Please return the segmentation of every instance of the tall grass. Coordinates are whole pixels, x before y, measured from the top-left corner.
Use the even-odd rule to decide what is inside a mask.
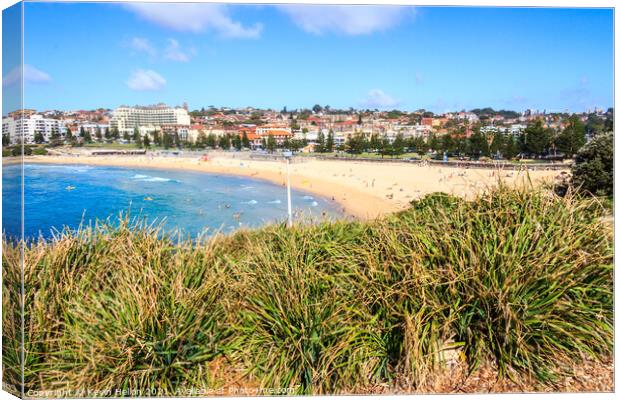
[[[470,202],[444,195],[432,195],[413,203],[410,209],[387,218],[369,222],[336,222],[290,228],[280,224],[197,242],[165,236],[155,227],[132,223],[126,217],[115,227],[104,224],[28,245],[25,254],[26,297],[25,390],[126,390],[120,394],[188,394],[182,389],[220,387],[230,383],[213,373],[213,365],[222,363],[241,374],[247,385],[276,389],[289,388],[295,393],[354,393],[378,385],[409,390],[432,388],[433,381],[452,364],[466,365],[471,372],[484,363],[494,363],[498,374],[515,380],[524,377],[546,383],[556,381],[575,360],[608,358],[613,344],[613,238],[610,226],[600,220],[605,210],[593,200],[557,197],[541,190],[498,188]],[[14,370],[19,319],[14,308],[14,297],[19,286],[19,265],[15,243],[3,241],[4,289],[3,308],[5,380],[20,386]]]

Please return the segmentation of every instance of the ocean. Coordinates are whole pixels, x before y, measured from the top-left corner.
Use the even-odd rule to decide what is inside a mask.
[[[184,235],[195,237],[212,234],[217,231],[225,233],[246,227],[258,227],[267,223],[287,221],[286,187],[261,180],[219,174],[153,169],[77,165],[25,164],[24,169],[24,234],[26,238],[50,238],[55,231],[93,224],[97,220],[107,220],[116,224],[120,213],[129,213],[130,217],[144,220],[148,223],[163,224],[163,229],[167,232],[181,231]],[[2,180],[3,184],[3,231],[8,238],[19,236],[21,165],[3,166]],[[331,200],[297,190],[292,190],[292,200],[294,219],[298,221],[315,221],[342,216],[340,206]]]

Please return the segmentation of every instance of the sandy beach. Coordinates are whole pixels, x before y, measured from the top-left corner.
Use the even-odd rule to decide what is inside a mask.
[[[501,181],[509,185],[522,185],[530,181],[534,184],[551,181],[561,173],[557,171],[522,171],[456,168],[403,163],[379,163],[344,161],[330,161],[301,158],[290,165],[291,183],[293,187],[332,199],[341,205],[346,214],[362,219],[373,218],[406,208],[411,200],[439,191],[463,197],[470,198]],[[286,164],[282,161],[269,161],[240,158],[232,153],[217,153],[210,156],[209,161],[202,161],[198,158],[157,156],[153,155],[106,155],[102,156],[82,155],[27,156],[24,161],[31,163],[79,164],[188,170],[219,174],[229,174],[264,179],[284,186],[286,182]]]

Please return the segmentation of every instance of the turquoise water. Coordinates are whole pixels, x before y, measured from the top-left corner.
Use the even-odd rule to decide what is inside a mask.
[[[130,212],[131,216],[143,218],[150,222],[162,221],[166,231],[178,229],[194,237],[219,231],[230,232],[243,227],[257,227],[269,222],[283,222],[287,218],[286,188],[266,181],[232,176],[181,171],[76,165],[25,164],[24,169],[24,235],[29,238],[41,236],[50,237],[54,229],[60,230],[65,226],[73,230],[81,224],[88,224],[98,219],[117,218],[120,212]],[[3,166],[3,230],[8,237],[19,236],[21,165]],[[340,216],[338,205],[332,201],[293,189],[292,200],[294,215],[298,218],[310,218],[319,219]]]

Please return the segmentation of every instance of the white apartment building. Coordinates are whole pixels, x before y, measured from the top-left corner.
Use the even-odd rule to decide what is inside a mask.
[[[109,131],[109,124],[86,123],[84,123],[84,124],[80,124],[79,127],[77,134],[79,135],[80,131],[82,128],[91,135],[92,139],[96,137],[97,131],[100,131],[103,136],[108,129]]]
[[[490,133],[494,133],[499,132],[505,134],[509,134],[513,136],[518,136],[528,127],[523,124],[513,124],[508,127],[488,125],[480,128],[480,132],[485,134]]]
[[[110,129],[117,128],[121,136],[125,133],[132,134],[135,128],[139,128],[141,133],[145,131],[152,132],[159,130],[165,125],[190,125],[190,117],[186,109],[178,107],[173,108],[162,104],[157,105],[142,107],[137,106],[133,107],[121,106],[114,110],[110,122]]]
[[[40,132],[43,136],[45,142],[49,142],[53,133],[56,132],[65,137],[66,129],[62,121],[50,118],[46,118],[39,114],[34,114],[24,118],[7,117],[2,119],[2,136],[8,135],[11,144],[18,144],[22,143],[22,135],[24,144],[35,144],[35,134]]]

